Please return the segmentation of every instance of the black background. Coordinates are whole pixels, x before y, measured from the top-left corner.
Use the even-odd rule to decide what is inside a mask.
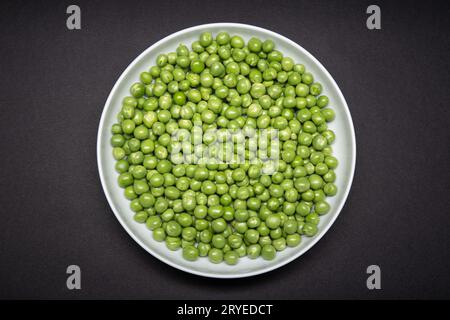
[[[367,30],[366,25],[368,1],[76,1],[82,12],[82,30],[69,32],[66,27],[68,1],[2,1],[0,5],[0,91],[0,153],[0,298],[179,298],[285,299],[305,298],[450,298],[450,192],[449,54],[450,6],[443,1],[399,2],[376,1],[382,11],[382,30]],[[207,279],[181,272],[160,262],[138,246],[124,231],[109,208],[98,178],[96,159],[96,136],[100,117],[106,98],[119,75],[135,57],[154,42],[178,30],[195,25],[214,22],[239,22],[261,26],[286,36],[304,47],[323,63],[338,83],[346,98],[354,120],[357,142],[357,164],[353,186],[347,202],[339,218],[323,239],[301,258],[275,271],[251,278],[236,280]],[[69,291],[66,287],[66,266],[76,264],[82,268],[82,290]],[[380,265],[382,272],[382,289],[371,291],[366,288],[366,267],[372,264]]]

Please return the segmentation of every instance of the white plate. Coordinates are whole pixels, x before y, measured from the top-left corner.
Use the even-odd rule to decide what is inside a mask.
[[[231,23],[215,23],[196,26],[175,33],[166,37],[148,48],[133,61],[122,74],[115,84],[105,104],[98,129],[97,152],[98,166],[101,182],[108,201],[114,213],[121,224],[128,233],[135,241],[152,255],[171,266],[187,272],[203,276],[219,278],[233,278],[246,277],[264,273],[282,266],[297,258],[308,250],[323,237],[338,216],[346,200],[351,186],[354,173],[356,153],[355,136],[352,120],[347,104],[338,86],[326,69],[313,56],[300,46],[292,41],[274,32],[251,25]],[[330,128],[336,133],[336,140],[333,145],[334,155],[339,159],[339,165],[336,171],[337,177],[336,184],[338,188],[338,195],[327,199],[331,206],[330,212],[321,218],[318,234],[312,238],[302,237],[302,243],[297,247],[278,252],[275,259],[271,261],[266,261],[261,258],[253,260],[245,257],[240,259],[237,265],[215,264],[210,263],[207,258],[201,258],[194,262],[190,262],[183,259],[180,250],[174,252],[167,249],[164,243],[160,243],[153,240],[151,232],[142,224],[136,223],[133,219],[133,213],[129,207],[129,201],[123,196],[123,190],[118,186],[117,179],[118,174],[114,170],[115,161],[112,156],[112,148],[109,143],[111,135],[110,128],[116,120],[116,115],[120,110],[123,97],[129,95],[129,87],[139,79],[139,74],[153,65],[158,54],[172,52],[181,43],[189,46],[203,31],[209,31],[215,35],[221,31],[242,36],[246,41],[255,36],[261,39],[272,39],[276,45],[276,49],[293,58],[296,63],[303,63],[306,67],[323,86],[323,91],[330,99],[330,106],[336,111],[336,119],[330,124]]]

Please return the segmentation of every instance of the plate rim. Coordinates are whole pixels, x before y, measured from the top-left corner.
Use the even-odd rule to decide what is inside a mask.
[[[220,22],[216,23],[210,23],[192,26],[170,34],[151,45],[142,52],[129,64],[116,81],[109,94],[102,111],[97,134],[97,142],[96,151],[98,171],[103,191],[107,199],[109,206],[112,210],[116,218],[131,238],[150,254],[159,260],[173,267],[182,271],[204,277],[225,279],[250,277],[266,273],[279,268],[295,260],[301,256],[314,246],[329,230],[340,214],[347,200],[353,181],[356,164],[356,139],[354,126],[352,117],[345,98],[340,88],[334,79],[328,71],[309,51],[290,39],[278,33],[268,29],[249,24],[229,22]],[[345,188],[342,200],[337,207],[336,213],[322,230],[322,232],[312,239],[306,246],[290,257],[271,266],[267,266],[257,270],[235,274],[220,274],[209,272],[200,271],[182,266],[160,255],[140,240],[135,234],[127,225],[115,206],[112,205],[112,197],[106,186],[102,161],[101,150],[102,133],[104,129],[106,115],[114,95],[123,79],[135,65],[144,56],[155,47],[180,35],[193,31],[210,28],[212,27],[217,28],[238,27],[262,32],[267,34],[275,39],[279,39],[291,45],[308,56],[311,60],[337,89],[337,95],[342,100],[345,113],[349,120],[352,154],[350,158],[351,164],[351,171],[348,183]]]

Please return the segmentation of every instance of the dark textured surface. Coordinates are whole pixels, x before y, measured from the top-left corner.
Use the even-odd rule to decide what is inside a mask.
[[[1,178],[0,184],[0,298],[271,298],[450,298],[450,171],[448,167],[450,144],[449,5],[439,2],[378,2],[382,11],[382,31],[370,31],[365,28],[367,1],[139,1],[76,1],[82,11],[82,31],[68,31],[65,26],[67,1],[17,1],[0,3],[0,91]],[[257,25],[280,33],[300,44],[321,61],[339,84],[349,104],[356,130],[358,155],[354,183],[343,212],[330,231],[313,249],[299,259],[276,271],[248,279],[226,281],[202,278],[173,269],[154,258],[138,246],[124,231],[110,210],[98,178],[95,152],[97,127],[104,103],[116,79],[131,61],[148,46],[167,35],[186,27],[209,22],[239,22]],[[71,264],[81,265],[82,273],[82,291],[67,291],[65,268]],[[369,291],[366,287],[366,266],[377,263],[382,268],[382,291]]]

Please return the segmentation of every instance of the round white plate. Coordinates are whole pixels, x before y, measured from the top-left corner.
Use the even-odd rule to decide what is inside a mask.
[[[122,74],[115,84],[105,104],[98,129],[97,152],[98,168],[101,181],[107,199],[114,213],[121,224],[128,233],[135,241],[152,255],[171,266],[187,272],[202,276],[220,278],[235,278],[252,276],[272,270],[284,265],[297,258],[308,250],[323,237],[338,216],[347,198],[352,182],[355,167],[356,149],[354,128],[349,110],[345,100],[338,86],[326,69],[313,56],[300,46],[292,41],[274,32],[258,27],[244,24],[230,23],[216,23],[196,26],[175,33],[166,37],[148,48],[133,61]],[[201,258],[194,262],[190,262],[183,259],[180,250],[174,252],[167,249],[164,243],[154,241],[151,233],[144,224],[136,223],[133,219],[133,213],[129,207],[129,201],[123,196],[123,190],[118,186],[117,179],[118,175],[114,169],[115,161],[112,156],[112,148],[109,143],[111,135],[110,130],[112,124],[116,122],[116,115],[120,111],[122,98],[129,95],[129,87],[139,79],[139,74],[153,65],[158,54],[172,52],[181,43],[189,46],[203,31],[210,31],[214,36],[221,31],[242,36],[246,41],[255,36],[263,40],[272,39],[276,45],[276,49],[293,58],[296,63],[303,63],[314,76],[316,81],[320,82],[323,86],[323,91],[330,99],[329,105],[336,111],[336,118],[329,126],[336,134],[336,140],[333,145],[334,155],[339,159],[339,165],[336,171],[338,192],[336,196],[328,198],[331,208],[330,212],[321,218],[318,234],[311,238],[304,236],[300,245],[277,253],[276,258],[270,262],[260,258],[253,260],[245,257],[240,259],[237,265],[229,266],[224,263],[216,264],[209,262],[207,258]]]

